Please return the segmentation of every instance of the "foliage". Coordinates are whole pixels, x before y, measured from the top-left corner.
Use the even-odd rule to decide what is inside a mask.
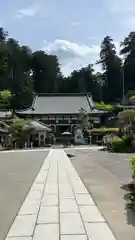
[[[119,136],[114,136],[112,139],[112,143],[116,143],[114,142],[119,143],[123,142],[122,138],[118,137]]]
[[[112,151],[117,152],[122,152],[123,151],[125,146],[124,142],[122,138],[118,137],[117,138],[116,136],[112,138],[111,147]]]
[[[34,130],[29,121],[24,119],[21,119],[17,117],[15,117],[12,121],[10,125],[9,132],[11,136],[13,142],[14,141],[19,142],[19,144],[24,144],[24,143],[27,139],[28,135],[34,131]]]
[[[100,59],[97,63],[101,64],[103,71],[103,79],[105,80],[105,84],[103,90],[104,100],[107,101],[113,101],[119,99],[120,99],[122,93],[121,92],[121,70],[122,62],[118,55],[116,53],[116,47],[114,43],[114,41],[110,36],[106,36],[103,40],[101,44]],[[115,91],[112,90],[115,89]]]
[[[133,142],[133,138],[132,134],[125,134],[121,137],[113,135],[112,137],[112,135],[108,135],[107,141],[106,146],[107,144],[108,149],[114,152],[133,152],[134,150]]]
[[[67,77],[60,81],[60,92],[75,93],[82,93],[91,92],[93,97],[93,99],[97,100],[97,101],[101,100],[100,97],[100,85],[97,81],[97,78],[95,73],[94,75],[94,70],[92,65],[88,65],[88,66],[82,68],[78,70],[73,70],[75,71],[71,72],[70,76]]]
[[[135,110],[131,109],[127,110],[125,110],[121,112],[119,112],[118,117],[119,119],[124,121],[125,123],[133,125],[132,124],[135,118]]]
[[[28,46],[21,46],[18,41],[10,37],[6,31],[2,28],[0,28],[0,91],[9,90],[13,96],[11,103],[12,110],[25,108],[30,106],[33,98],[33,94],[38,93],[69,93],[92,92],[93,100],[97,102],[97,107],[107,110],[111,110],[111,104],[99,104],[98,102],[103,101],[107,103],[120,101],[122,97],[122,77],[124,74],[125,93],[131,94],[128,91],[135,88],[135,70],[134,72],[135,64],[135,32],[129,33],[121,43],[121,55],[124,56],[124,63],[123,67],[121,59],[117,54],[113,38],[110,36],[106,36],[101,43],[100,59],[96,64],[101,64],[103,71],[102,73],[95,73],[92,64],[73,71],[70,75],[66,77],[61,73],[59,60],[57,56],[48,54],[41,50],[33,52]]]
[[[12,93],[8,90],[3,90],[5,91],[0,91],[0,108],[10,108],[11,106],[11,102],[13,97]]]
[[[6,102],[12,97],[12,93],[8,90],[3,90],[5,91],[1,91],[0,94],[0,99],[5,102]]]
[[[95,132],[104,133],[114,133],[119,132],[120,129],[118,128],[108,128],[103,127],[99,128],[94,128],[92,129],[92,133],[97,133]]]
[[[79,108],[79,118],[78,122],[82,130],[86,129],[90,129],[90,125],[91,127],[89,119],[89,115],[86,110],[81,108],[80,110]]]
[[[126,133],[128,134],[124,134],[124,136],[122,138],[124,142],[126,148],[130,148],[132,146],[133,136],[131,133]]]
[[[135,157],[134,155],[131,159],[132,171],[132,176],[133,182],[135,185]]]
[[[107,104],[106,105],[103,101],[101,102],[96,102],[96,108],[104,110],[112,110],[113,109],[113,105]]]
[[[135,211],[135,156],[132,156],[131,160],[130,158],[132,170],[132,181],[133,179],[132,183],[131,183],[127,185],[128,187],[129,192],[125,195],[125,199],[127,200],[127,207],[133,209],[131,210]]]
[[[37,51],[32,54],[32,70],[33,74],[34,86],[35,92],[42,93],[47,93],[52,92],[54,93],[59,91],[58,87],[59,87],[61,76],[61,74],[58,59],[55,55],[48,55],[43,51]]]
[[[130,100],[134,103],[135,103],[135,96],[134,94],[131,98],[130,96]]]
[[[135,96],[135,90],[130,90],[126,93],[126,97],[131,98],[133,96]]]
[[[123,70],[124,76],[125,93],[129,91],[130,90],[135,89],[135,80],[134,82],[135,77],[135,73],[134,69],[135,63],[135,50],[134,52],[135,46],[135,32],[130,32],[128,36],[126,37],[125,37],[124,41],[122,41],[121,45],[121,49],[120,53],[124,58],[124,66]]]

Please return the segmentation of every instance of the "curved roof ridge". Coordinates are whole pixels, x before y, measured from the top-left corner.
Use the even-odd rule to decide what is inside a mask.
[[[87,94],[87,97],[86,95],[88,103],[91,109],[93,110],[95,107],[95,106],[94,102],[92,98],[92,94]]]
[[[50,127],[46,124],[45,124],[39,120],[37,118],[36,120],[32,120],[35,121],[44,126],[49,128]]]
[[[35,119],[31,120],[31,123],[34,125],[36,125],[34,126],[39,128],[40,126],[48,131],[52,131],[52,129],[47,125],[38,120],[33,120]],[[39,124],[37,125],[34,124]]]

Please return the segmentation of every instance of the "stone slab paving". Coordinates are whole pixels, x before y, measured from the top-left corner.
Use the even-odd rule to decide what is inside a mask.
[[[6,240],[59,240],[116,240],[105,220],[99,211],[93,200],[72,165],[64,150],[50,150],[50,152],[44,163],[31,188],[8,233]]]

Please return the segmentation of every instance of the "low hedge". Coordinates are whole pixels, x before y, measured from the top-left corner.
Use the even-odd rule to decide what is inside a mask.
[[[133,182],[135,185],[135,157],[134,155],[131,159],[132,171],[132,176]]]
[[[127,203],[127,207],[130,208],[135,211],[135,157],[134,155],[131,159],[132,173],[132,181],[133,179],[132,183],[128,184],[129,193],[126,194],[126,200],[128,201]]]
[[[95,103],[96,107],[96,108],[104,110],[112,110],[113,109],[113,105],[107,104],[106,104],[103,102],[97,102]]]
[[[130,96],[130,100],[134,103],[135,103],[135,95],[131,97]]]
[[[110,142],[107,144],[110,146],[110,150],[114,152],[134,152],[135,149],[134,148],[132,144],[132,135],[128,134],[126,134],[121,138],[117,136],[113,136],[115,137],[110,138]]]
[[[92,133],[114,133],[119,132],[120,129],[118,128],[93,128],[92,131]]]
[[[123,139],[119,137],[115,136],[117,137],[113,137],[111,143],[111,147],[112,151],[119,152],[123,152],[124,148],[125,148],[125,144]]]

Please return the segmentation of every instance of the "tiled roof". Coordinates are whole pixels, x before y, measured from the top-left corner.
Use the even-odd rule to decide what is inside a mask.
[[[32,121],[30,122],[33,127],[38,131],[44,131],[42,130],[50,132],[51,130],[51,128],[50,128],[44,124],[38,121]]]
[[[26,110],[16,112],[19,114],[27,114],[25,115],[32,114],[75,114],[79,112],[77,111],[81,108],[85,109],[88,112],[92,112],[94,105],[92,98],[86,94],[69,94],[71,95],[66,94],[64,95],[40,95],[35,97],[32,107]]]

